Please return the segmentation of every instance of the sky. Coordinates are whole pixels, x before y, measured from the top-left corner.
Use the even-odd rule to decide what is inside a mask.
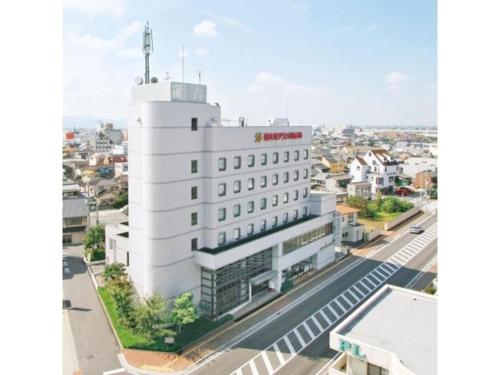
[[[288,117],[292,124],[333,126],[343,124],[370,125],[437,126],[437,16],[436,1],[367,0],[319,1],[292,0],[254,1],[221,0],[201,1],[178,0],[63,0],[63,116],[90,116],[103,119],[122,119],[127,117],[130,90],[136,76],[144,75],[144,58],[141,47],[144,24],[148,20],[153,30],[154,52],[150,59],[151,75],[163,80],[168,75],[174,81],[182,81],[182,46],[184,46],[185,82],[198,82],[198,71],[202,71],[202,83],[208,85],[208,101],[221,103],[223,119],[235,120],[241,116],[246,117],[250,125],[262,125],[272,118]]]

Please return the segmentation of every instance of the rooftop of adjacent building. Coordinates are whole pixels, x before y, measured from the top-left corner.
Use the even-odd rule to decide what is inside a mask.
[[[396,354],[403,365],[415,373],[420,374],[432,375],[437,374],[437,298],[427,294],[393,286],[387,285],[365,304],[360,307],[342,324],[334,332],[358,341]]]

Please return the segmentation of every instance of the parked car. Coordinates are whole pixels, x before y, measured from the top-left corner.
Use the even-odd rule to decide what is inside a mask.
[[[413,190],[407,187],[405,187],[403,186],[396,189],[396,194],[400,196],[404,196],[411,195],[413,192]]]
[[[423,228],[417,225],[413,226],[411,226],[410,229],[410,233],[417,234],[419,234],[423,232],[424,230]]]

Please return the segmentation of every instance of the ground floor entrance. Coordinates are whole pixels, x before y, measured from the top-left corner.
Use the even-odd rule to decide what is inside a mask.
[[[282,271],[282,280],[292,280],[294,281],[300,278],[304,275],[309,273],[315,271],[316,258],[315,260],[316,255],[314,255],[297,263],[286,269]]]

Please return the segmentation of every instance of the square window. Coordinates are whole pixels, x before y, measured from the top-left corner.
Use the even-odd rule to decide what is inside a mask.
[[[191,118],[191,130],[193,131],[197,131],[198,129],[198,119],[196,118]]]
[[[248,167],[254,167],[255,163],[255,155],[248,155],[247,159],[247,163]]]
[[[298,218],[298,209],[295,209],[293,213],[293,220],[297,220]]]
[[[299,191],[297,190],[295,190],[294,193],[294,200],[298,200],[299,195]]]
[[[240,239],[241,237],[241,232],[240,228],[237,228],[233,229],[233,239],[236,241]]]
[[[239,217],[241,212],[241,205],[239,204],[237,204],[233,206],[233,217]]]
[[[308,159],[309,154],[309,150],[308,149],[304,149],[303,154],[304,160]]]
[[[297,181],[299,178],[299,172],[300,171],[296,170],[294,172],[294,181]]]
[[[273,195],[272,198],[272,205],[273,207],[278,205],[278,195]]]
[[[302,178],[307,179],[308,177],[308,173],[309,171],[306,167],[304,170],[304,177]]]
[[[303,196],[305,199],[308,195],[308,188],[304,188],[303,192]]]
[[[254,201],[249,201],[247,204],[247,213],[253,213],[254,211]]]
[[[191,199],[194,200],[198,198],[198,193],[197,186],[192,186],[191,189]]]
[[[271,221],[271,225],[274,229],[278,224],[278,218],[277,216],[273,216]]]
[[[250,191],[254,189],[255,185],[255,179],[253,178],[249,178],[247,184],[247,189]]]
[[[218,170],[221,171],[225,171],[226,169],[226,158],[222,157],[218,159]]]
[[[255,224],[251,223],[247,225],[247,234],[248,236],[253,235],[254,231],[254,225]]]
[[[226,192],[226,184],[224,183],[220,183],[218,186],[218,195],[221,196],[225,196]]]
[[[239,156],[235,156],[233,161],[234,169],[240,169],[241,167],[241,157]]]
[[[272,157],[273,164],[277,164],[279,161],[279,153],[277,152],[273,152]]]
[[[266,230],[266,221],[264,218],[262,221],[261,219],[260,226],[260,230],[261,232]]]
[[[226,218],[226,210],[225,208],[222,208],[218,209],[218,221],[220,222],[225,220]]]
[[[197,216],[197,212],[193,212],[192,214],[191,212],[191,225],[193,226],[198,224]]]
[[[191,173],[197,173],[198,171],[197,164],[197,160],[191,160]]]
[[[288,203],[289,199],[289,193],[287,192],[285,192],[283,196],[283,203]]]
[[[294,152],[294,161],[298,161],[299,159],[299,152],[300,151],[296,150]]]
[[[282,182],[287,183],[289,182],[289,172],[284,172],[284,181]]]
[[[289,162],[290,156],[290,155],[289,151],[285,151],[284,154],[284,162]]]
[[[272,179],[272,183],[273,185],[277,185],[278,183],[278,174],[273,174]]]
[[[289,215],[286,211],[283,215],[283,224],[284,224],[288,223],[289,217]]]
[[[266,209],[267,203],[267,199],[265,198],[261,198],[260,202],[260,206],[261,210]]]
[[[221,246],[225,244],[226,240],[226,236],[225,232],[222,232],[218,234],[218,245]]]
[[[262,166],[268,165],[267,164],[267,154],[263,153],[262,155],[261,153],[260,162]]]
[[[191,251],[197,250],[198,248],[198,243],[197,238],[193,238],[192,240],[191,238]]]
[[[265,176],[261,176],[260,180],[260,184],[261,188],[265,188],[267,185],[267,177]]]
[[[241,190],[241,182],[240,180],[236,180],[235,182],[234,180],[233,187],[233,192],[235,193],[239,193]]]

